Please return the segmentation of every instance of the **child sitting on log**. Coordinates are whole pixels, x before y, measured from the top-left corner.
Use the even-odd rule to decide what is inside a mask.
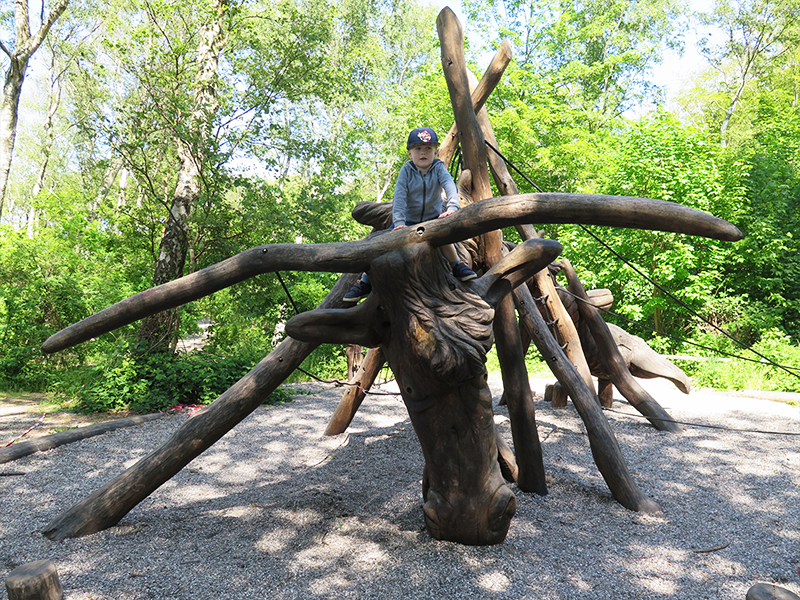
[[[437,158],[439,144],[437,136],[433,129],[426,127],[411,130],[407,144],[407,151],[410,159],[402,167],[395,186],[392,213],[393,222],[392,229],[398,229],[436,218],[444,218],[456,212],[460,207],[456,185],[443,162]],[[476,273],[458,258],[455,248],[451,243],[441,247],[441,252],[449,263],[456,278],[462,281],[467,281],[477,277]],[[365,272],[342,300],[346,302],[357,302],[372,292],[368,277]],[[446,196],[446,203],[442,211],[442,193],[443,188]]]

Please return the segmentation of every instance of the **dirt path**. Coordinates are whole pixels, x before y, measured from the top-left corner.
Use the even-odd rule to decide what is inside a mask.
[[[3,447],[35,425],[36,428],[26,433],[22,439],[25,440],[52,434],[69,429],[131,416],[136,413],[129,411],[102,413],[87,415],[71,413],[64,410],[48,396],[43,394],[7,393],[0,393],[0,447]]]

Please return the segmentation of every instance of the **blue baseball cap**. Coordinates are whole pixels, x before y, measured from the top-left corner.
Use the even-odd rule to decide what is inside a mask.
[[[428,127],[415,128],[410,132],[407,144],[407,149],[415,145],[425,144],[426,145],[439,145],[438,138],[434,130]]]

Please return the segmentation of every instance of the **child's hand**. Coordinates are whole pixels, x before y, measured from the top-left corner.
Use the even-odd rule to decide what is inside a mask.
[[[393,228],[393,230],[402,229],[400,228],[404,228],[407,226],[404,224],[398,224],[400,225],[395,225]]]
[[[456,212],[455,210],[451,209],[440,214],[438,218],[444,218]]]

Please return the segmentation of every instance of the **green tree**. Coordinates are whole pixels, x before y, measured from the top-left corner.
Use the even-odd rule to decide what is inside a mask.
[[[8,60],[3,90],[3,95],[0,101],[0,216],[2,216],[3,205],[12,161],[18,122],[20,97],[30,57],[38,50],[53,24],[66,9],[69,0],[58,0],[50,9],[49,13],[45,15],[45,7],[43,2],[38,31],[32,33],[28,0],[16,0],[13,11],[0,13],[0,19],[5,26],[10,20],[12,24],[9,28],[13,33],[10,38],[0,39],[0,49]]]
[[[565,245],[565,252],[580,268],[579,274],[589,286],[610,288],[615,298],[615,311],[626,317],[646,324],[656,330],[676,335],[686,335],[693,323],[692,316],[665,296],[660,288],[665,289],[700,314],[708,314],[707,304],[720,293],[725,293],[729,285],[725,277],[725,267],[741,249],[737,246],[705,239],[652,231],[593,229],[598,236],[650,278],[658,287],[636,274],[610,251],[578,228],[564,227],[559,238]],[[669,113],[657,112],[631,125],[608,158],[609,170],[599,185],[605,193],[655,198],[679,203],[712,213],[735,223],[739,221],[744,191],[740,183],[744,175],[741,164],[738,178],[733,177],[722,168],[726,160],[718,148],[702,131],[683,126]]]
[[[795,0],[717,0],[711,13],[699,15],[701,22],[708,26],[715,26],[723,35],[723,41],[717,44],[712,41],[714,37],[701,39],[700,49],[715,72],[714,86],[717,93],[713,113],[714,122],[718,124],[720,141],[724,147],[728,142],[730,124],[748,90],[752,88],[776,66],[783,55],[795,48],[800,40],[800,4]]]

